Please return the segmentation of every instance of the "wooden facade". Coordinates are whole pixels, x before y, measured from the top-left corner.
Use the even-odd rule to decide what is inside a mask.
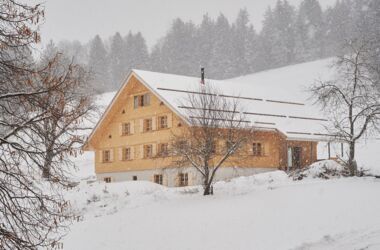
[[[109,181],[107,174],[112,174],[116,176],[120,173],[136,173],[140,171],[151,171],[149,179],[164,185],[168,183],[168,178],[175,178],[176,185],[182,185],[177,178],[186,178],[182,176],[162,177],[159,170],[177,167],[172,156],[163,152],[169,147],[174,134],[180,133],[187,124],[170,106],[167,102],[154,93],[136,76],[132,73],[128,78],[127,83],[123,85],[90,136],[85,146],[85,150],[95,151],[95,171],[99,178]],[[245,148],[241,150],[244,157],[233,157],[224,164],[224,168],[236,167],[249,169],[256,168],[272,170],[277,169],[288,170],[289,164],[293,167],[304,167],[317,160],[317,141],[287,140],[286,136],[276,129],[270,130],[258,130],[255,135]],[[138,179],[135,174],[129,179]],[[288,157],[292,158],[290,162]]]

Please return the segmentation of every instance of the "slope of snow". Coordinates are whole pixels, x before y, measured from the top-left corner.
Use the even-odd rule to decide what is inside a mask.
[[[377,216],[380,206],[380,180],[371,178],[352,178],[329,180],[305,180],[296,182],[292,181],[282,171],[235,179],[230,182],[220,182],[215,185],[215,195],[211,197],[202,197],[200,187],[176,188],[168,188],[145,182],[104,183],[82,184],[68,195],[75,207],[83,213],[83,221],[74,224],[64,240],[64,249],[98,250],[137,249],[219,249],[337,249],[341,250],[354,249],[365,249],[374,250],[380,248],[380,216]]]

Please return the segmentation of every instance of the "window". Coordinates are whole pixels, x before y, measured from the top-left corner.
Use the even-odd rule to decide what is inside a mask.
[[[137,176],[133,176],[133,181],[137,181]]]
[[[130,160],[131,158],[131,149],[129,148],[123,148],[122,153],[122,159],[123,161]]]
[[[131,133],[130,127],[130,123],[123,123],[122,126],[122,135],[130,135]]]
[[[111,177],[105,177],[104,180],[104,182],[109,183],[111,182]]]
[[[163,175],[161,174],[157,174],[155,175],[154,176],[154,182],[161,185],[163,184]]]
[[[149,106],[150,104],[150,96],[148,93],[143,95],[134,96],[134,108],[137,109],[138,107]]]
[[[153,153],[152,150],[153,149],[152,145],[144,145],[144,158],[152,158]]]
[[[215,141],[212,141],[210,146],[211,150],[211,153],[214,154],[216,153],[216,145]]]
[[[179,186],[188,186],[188,173],[180,173],[179,176]]]
[[[161,129],[168,128],[168,125],[167,118],[168,120],[167,116],[160,116],[159,119],[159,128]]]
[[[263,150],[264,152],[263,148],[262,143],[253,143],[252,147],[253,155],[254,156],[263,156]]]
[[[168,156],[169,152],[168,151],[168,143],[162,143],[158,145],[158,155],[162,157]]]
[[[145,133],[146,132],[152,131],[152,119],[144,119],[143,129]]]
[[[104,150],[103,153],[102,157],[103,161],[103,162],[108,163],[106,162],[111,162],[111,151],[109,150]]]

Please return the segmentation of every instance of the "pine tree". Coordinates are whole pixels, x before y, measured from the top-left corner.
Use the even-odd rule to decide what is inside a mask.
[[[209,73],[210,67],[210,63],[212,56],[212,52],[215,42],[215,24],[213,20],[207,14],[205,15],[204,15],[201,23],[196,33],[196,40],[197,46],[195,58],[199,64],[201,66],[205,68],[208,75],[208,77],[210,77]]]
[[[285,0],[284,1],[278,0],[273,12],[274,30],[274,42],[272,50],[274,55],[274,67],[279,67],[283,66],[288,65],[295,62],[295,23],[294,25],[295,17],[295,11],[293,7]]]
[[[124,48],[124,42],[119,32],[118,32],[112,37],[111,42],[110,51],[109,55],[110,75],[113,89],[118,89],[121,82],[127,73],[125,69],[126,61],[123,53],[122,52]]]
[[[131,32],[130,31],[126,37],[125,36],[124,43],[124,52],[125,64],[124,69],[125,67],[126,72],[128,72],[133,69],[148,69],[149,67],[149,56],[147,46],[145,40],[140,32],[139,32],[135,35]]]
[[[215,26],[215,34],[216,38],[214,46],[210,63],[210,75],[215,79],[225,79],[230,78],[234,76],[234,66],[233,64],[234,60],[232,52],[232,47],[233,45],[232,40],[233,38],[232,33],[232,29],[226,17],[222,14],[220,14],[217,19]]]
[[[350,0],[344,0],[342,1],[337,1],[334,7],[329,8],[325,11],[326,33],[326,44],[329,44],[326,47],[326,53],[331,56],[337,55],[341,53],[343,43],[352,37],[353,31],[352,27],[354,27],[351,9],[352,4]]]
[[[264,17],[263,26],[260,35],[258,39],[258,63],[257,70],[263,70],[271,68],[274,66],[275,54],[274,56],[275,37],[276,39],[275,32],[276,32],[274,18],[273,10],[269,7],[266,11]]]
[[[325,52],[324,45],[324,32],[322,12],[321,6],[317,0],[305,0],[301,2],[296,21],[296,43],[297,47],[296,60],[298,62],[308,61],[319,58],[323,57]]]
[[[167,34],[163,39],[163,44],[161,48],[161,59],[164,72],[170,72],[175,74],[190,75],[198,75],[199,67],[199,63],[195,57],[196,53],[196,47],[193,45],[196,44],[196,38],[195,33],[196,29],[194,24],[191,22],[186,23],[177,17],[172,24],[171,28]]]
[[[103,92],[108,91],[112,89],[112,85],[110,84],[109,69],[108,56],[107,51],[104,45],[102,40],[98,34],[92,41],[90,46],[89,57],[88,67],[91,73],[93,74],[91,83],[94,89],[98,92]]]
[[[234,67],[234,76],[238,76],[246,74],[250,72],[250,59],[254,58],[254,51],[250,50],[253,43],[255,39],[255,32],[252,26],[249,25],[249,15],[247,9],[241,9],[233,26],[233,51],[234,59],[233,63]]]

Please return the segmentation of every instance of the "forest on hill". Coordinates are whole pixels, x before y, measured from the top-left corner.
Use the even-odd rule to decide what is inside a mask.
[[[262,29],[258,32],[250,23],[250,15],[246,9],[241,9],[232,23],[221,13],[215,20],[205,13],[201,24],[196,24],[191,21],[183,21],[180,17],[174,20],[166,33],[156,43],[151,49],[147,47],[143,34],[139,32],[135,33],[129,32],[124,36],[121,31],[108,38],[103,38],[96,34],[92,40],[85,44],[78,41],[67,41],[49,42],[46,46],[45,51],[60,51],[69,56],[92,72],[91,88],[98,92],[103,92],[116,90],[125,76],[132,68],[192,76],[199,76],[200,67],[205,67],[207,77],[213,79],[226,79],[269,69],[334,56],[342,53],[342,42],[353,40],[358,37],[366,36],[374,41],[374,48],[379,55],[380,13],[380,0],[338,0],[335,5],[323,10],[318,0],[303,0],[299,6],[292,6],[287,0],[278,0],[273,8],[268,7],[264,17]]]

